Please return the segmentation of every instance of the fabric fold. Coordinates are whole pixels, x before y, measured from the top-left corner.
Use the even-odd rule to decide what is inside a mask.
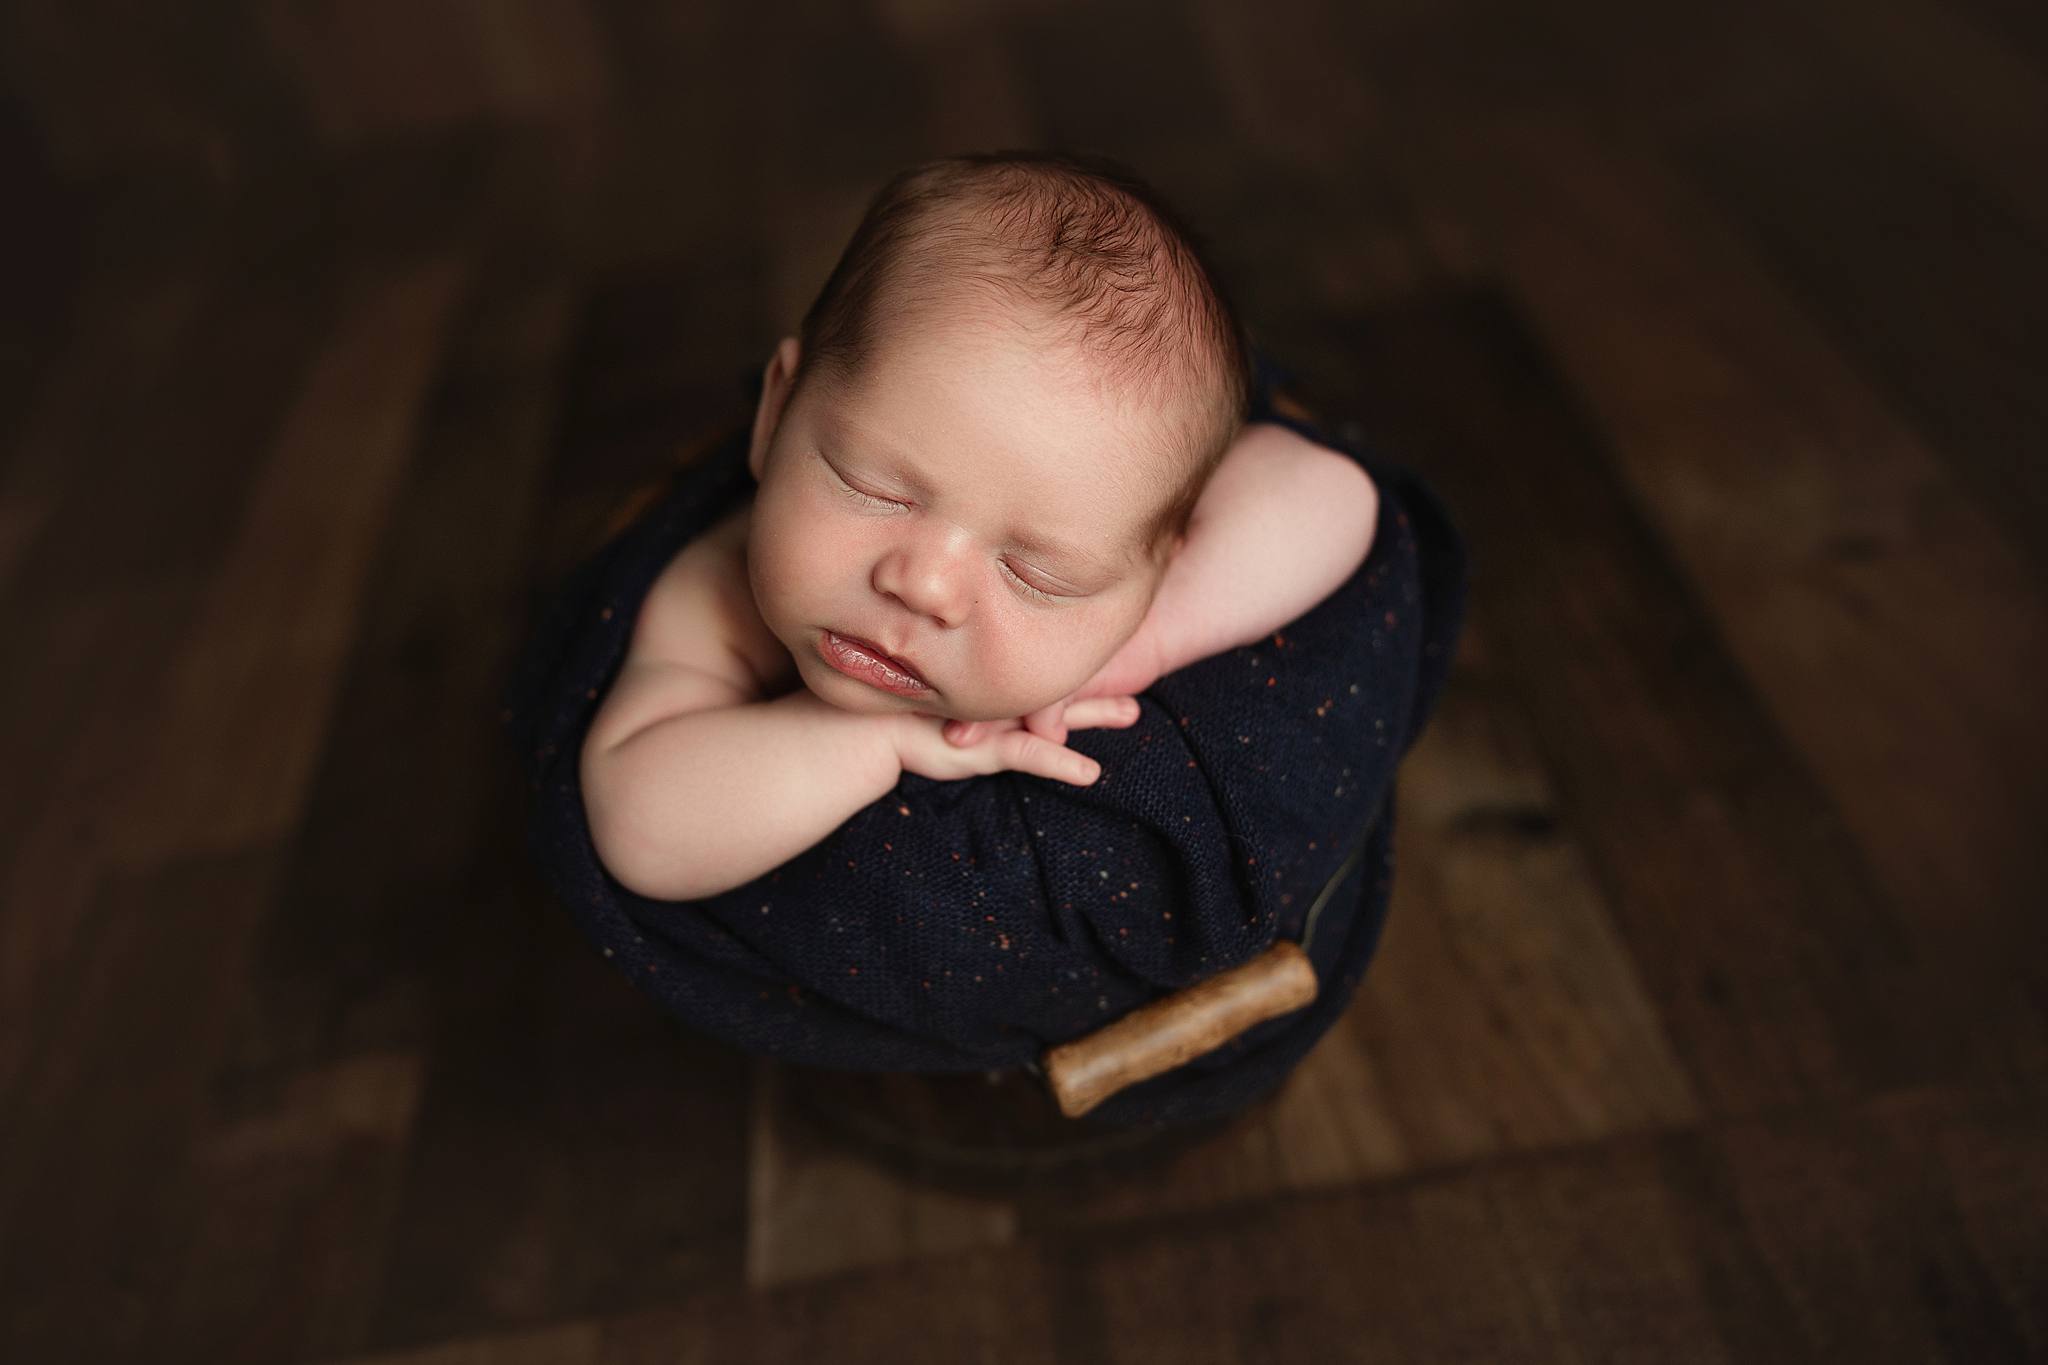
[[[577,773],[581,739],[624,656],[641,601],[673,554],[753,491],[739,436],[673,475],[665,492],[559,587],[506,682],[501,716],[529,781],[529,844],[542,875],[603,955],[687,1026],[741,1049],[815,1067],[859,1071],[966,1071],[1018,1067],[1167,993],[1249,960],[1279,937],[1300,940],[1310,908],[1361,841],[1364,854],[1324,904],[1309,950],[1321,991],[1310,1007],[1257,1026],[1222,1048],[1114,1096],[1083,1120],[1100,1127],[1190,1121],[1238,1110],[1273,1088],[1343,1012],[1376,946],[1391,890],[1395,770],[1426,724],[1454,656],[1467,591],[1465,544],[1439,499],[1414,472],[1273,409],[1264,385],[1254,417],[1281,422],[1359,461],[1381,488],[1379,524],[1368,560],[1326,600],[1268,638],[1180,669],[1147,689],[1134,727],[1073,732],[1069,744],[1102,764],[1102,777],[1087,789],[1013,773],[940,783],[911,774],[812,848],[750,884],[695,903],[659,902],[631,894],[603,870],[590,839]]]

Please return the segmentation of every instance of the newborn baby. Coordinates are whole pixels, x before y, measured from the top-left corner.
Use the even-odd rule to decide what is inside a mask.
[[[627,889],[657,901],[695,901],[747,883],[810,848],[911,773],[941,781],[1009,770],[1085,787],[1100,776],[1098,764],[1065,744],[1069,730],[1133,725],[1138,693],[1177,668],[1267,636],[1321,602],[1365,562],[1378,522],[1378,492],[1361,465],[1280,425],[1244,422],[1249,379],[1241,328],[1192,243],[1145,188],[1116,170],[1063,158],[1007,155],[935,162],[900,175],[878,195],[795,337],[783,338],[768,361],[748,450],[754,497],[676,553],[647,593],[624,661],[586,733],[579,769],[592,840],[607,871]]]

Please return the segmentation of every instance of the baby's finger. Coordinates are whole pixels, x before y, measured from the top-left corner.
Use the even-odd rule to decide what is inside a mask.
[[[973,722],[954,720],[946,723],[942,730],[947,741],[958,747],[967,747],[979,741],[988,729],[984,722]]]
[[[1024,729],[1005,733],[1000,740],[999,754],[1007,768],[1077,785],[1091,785],[1100,775],[1100,765],[1093,760],[1061,745],[1054,745]]]
[[[1091,698],[1078,701],[1068,707],[1065,716],[1067,726],[1072,729],[1091,728],[1127,728],[1137,722],[1140,716],[1139,702],[1133,696]]]
[[[1067,738],[1069,726],[1065,718],[1066,707],[1063,701],[1031,713],[1024,718],[1025,727],[1038,736],[1054,744],[1064,744]]]

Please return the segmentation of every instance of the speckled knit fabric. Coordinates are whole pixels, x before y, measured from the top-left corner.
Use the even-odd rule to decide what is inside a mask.
[[[1328,890],[1307,948],[1321,987],[1311,1006],[1257,1026],[1218,1050],[1113,1096],[1084,1120],[1100,1128],[1187,1122],[1234,1112],[1270,1092],[1343,1012],[1376,946],[1389,898],[1396,765],[1425,725],[1455,650],[1465,596],[1465,546],[1439,502],[1413,473],[1315,428],[1286,423],[1363,463],[1381,488],[1380,522],[1368,561],[1328,599],[1272,636],[1178,670],[1147,690],[1133,728],[1075,731],[1070,746],[1100,761],[1103,775],[1088,789],[1012,773],[945,783],[910,775],[810,850],[750,884],[696,903],[654,902],[623,889],[599,864],[585,819],[576,761],[587,725],[621,663],[643,595],[675,551],[753,490],[738,441],[677,472],[665,494],[569,578],[515,666],[503,696],[505,726],[531,781],[531,848],[545,877],[604,956],[687,1025],[739,1048],[811,1066],[856,1071],[972,1071],[1034,1066],[1043,1049],[1093,1031],[1154,999],[1257,956],[1279,936],[1301,940],[1311,906]],[[1263,389],[1254,416],[1280,421]]]

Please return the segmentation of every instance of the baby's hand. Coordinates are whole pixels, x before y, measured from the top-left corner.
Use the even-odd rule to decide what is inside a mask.
[[[1125,728],[1135,723],[1139,714],[1135,694],[1152,685],[1165,670],[1151,616],[1096,674],[1069,696],[1021,718],[1000,723],[1005,728],[1021,727],[1054,743],[1064,743],[1069,729],[1090,727]],[[952,721],[947,724],[945,734],[949,742],[962,745],[975,743],[999,723]],[[1095,702],[1113,703],[1105,708],[1094,707]]]
[[[1055,744],[1064,744],[1070,729],[1093,728],[1126,728],[1137,722],[1140,712],[1135,696],[1089,695],[1094,683],[1092,679],[1081,691],[1020,718],[1002,721],[948,721],[944,728],[945,739],[956,745],[972,745],[989,734],[1019,728]]]
[[[1025,772],[1078,785],[1090,785],[1101,775],[1098,763],[1064,746],[1067,729],[1124,728],[1136,722],[1139,712],[1135,697],[1115,697],[1058,703],[1046,710],[1066,709],[1058,740],[1024,728],[1022,720],[962,722],[919,716],[903,717],[904,725],[898,733],[899,757],[905,769],[936,780],[948,780],[1009,770]],[[946,732],[957,726],[967,726],[971,732],[965,740],[955,740]]]

